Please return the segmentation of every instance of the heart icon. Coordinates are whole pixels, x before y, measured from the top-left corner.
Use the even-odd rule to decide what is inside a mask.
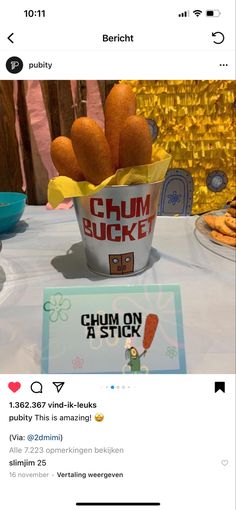
[[[9,389],[14,393],[18,391],[19,390],[21,386],[20,382],[10,382],[8,385]]]
[[[221,461],[221,463],[223,466],[227,466],[229,461],[226,459],[225,459]]]

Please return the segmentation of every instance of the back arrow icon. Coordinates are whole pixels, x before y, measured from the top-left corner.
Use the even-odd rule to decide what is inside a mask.
[[[15,43],[14,42],[11,38],[14,34],[15,33],[11,33],[7,38],[11,43]]]
[[[222,44],[224,42],[225,38],[224,34],[221,32],[214,32],[216,33],[212,33],[212,37],[216,37],[217,35],[221,36],[219,41],[214,40],[213,43],[218,44]]]

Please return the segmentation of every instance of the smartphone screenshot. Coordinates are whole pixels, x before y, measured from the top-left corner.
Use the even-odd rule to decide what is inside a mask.
[[[235,118],[236,98],[235,75],[235,6],[232,0],[207,3],[141,0],[51,2],[14,0],[1,7],[0,28],[0,437],[0,507],[6,510],[75,510],[159,508],[163,510],[235,510],[235,294],[236,227]]]

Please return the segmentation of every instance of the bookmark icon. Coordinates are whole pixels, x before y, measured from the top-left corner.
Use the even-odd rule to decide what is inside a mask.
[[[223,381],[216,381],[214,386],[215,388],[215,393],[219,392],[217,391],[223,391],[221,392],[225,393],[225,382]]]

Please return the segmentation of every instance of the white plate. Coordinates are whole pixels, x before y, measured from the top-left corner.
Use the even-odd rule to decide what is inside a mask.
[[[211,229],[204,220],[204,216],[209,215],[221,216],[225,214],[226,208],[222,210],[212,211],[198,217],[195,224],[196,229],[195,230],[195,235],[198,241],[205,247],[211,251],[221,256],[230,260],[235,261],[236,255],[236,248],[225,244],[215,240],[211,237],[210,232],[211,234]]]

